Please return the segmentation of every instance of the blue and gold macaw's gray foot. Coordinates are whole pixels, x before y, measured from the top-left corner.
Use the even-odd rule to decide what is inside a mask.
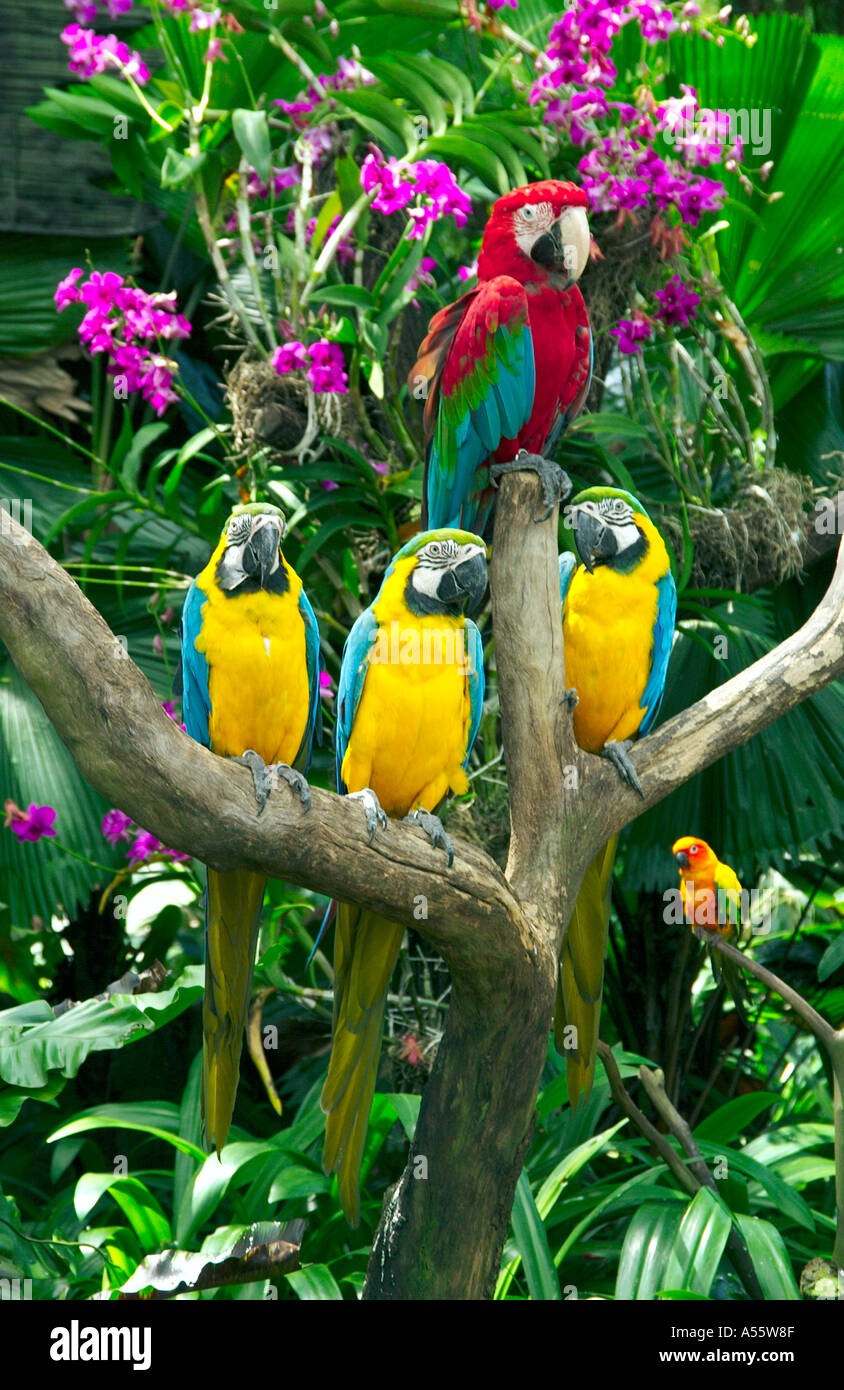
[[[454,858],[454,846],[452,840],[446,832],[439,817],[423,809],[418,809],[411,812],[403,818],[404,822],[419,826],[431,841],[434,847],[443,849],[447,856],[447,866],[451,868]]]
[[[601,756],[608,759],[615,767],[623,781],[633,789],[644,799],[645,794],[634,766],[629,756],[629,751],[633,746],[633,740],[629,739],[622,742],[610,741],[603,748]]]
[[[262,757],[253,750],[247,748],[241,756],[231,756],[229,760],[249,767],[252,774],[255,793],[259,808],[259,815],[263,812],[271,790],[274,784],[270,772]]]
[[[267,766],[271,787],[276,788],[280,780],[286,782],[294,793],[298,795],[306,813],[311,807],[311,791],[308,783],[303,774],[286,764],[280,762]]]
[[[550,517],[555,506],[565,501],[572,492],[572,485],[568,476],[560,466],[541,455],[529,453],[521,449],[514,460],[493,464],[489,471],[491,483],[497,487],[499,478],[509,472],[530,470],[538,475],[542,488],[543,499],[546,509],[543,515],[533,518],[536,523],[544,522]]]
[[[347,794],[347,799],[361,801],[364,808],[369,844],[372,845],[378,826],[385,830],[388,822],[386,814],[381,807],[376,795],[371,789],[366,788],[358,792]]]
[[[579,701],[579,697],[576,688],[570,688],[565,690],[564,695],[560,703],[565,704],[570,714],[572,714]]]
[[[263,758],[253,750],[247,748],[241,756],[229,759],[250,768],[260,815],[264,810],[271,791],[278,787],[280,780],[288,783],[293,791],[298,794],[306,812],[311,807],[311,792],[306,779],[302,774],[284,763],[265,764]]]

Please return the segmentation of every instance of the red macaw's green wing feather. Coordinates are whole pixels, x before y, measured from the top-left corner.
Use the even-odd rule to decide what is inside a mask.
[[[535,391],[534,349],[528,321],[528,304],[525,289],[510,276],[499,276],[481,284],[477,289],[439,312],[432,320],[409,378],[411,391],[418,396],[423,385],[427,391],[424,421],[427,441],[426,471],[423,506],[423,527],[435,529],[446,527],[480,531],[489,515],[493,497],[486,468],[492,456],[515,457],[518,436],[531,417]]]
[[[405,928],[361,908],[338,903],[335,933],[335,998],[332,1053],[320,1103],[327,1117],[323,1162],[325,1173],[337,1172],[341,1204],[350,1226],[357,1226],[360,1218],[360,1170],[379,1062],[389,981],[401,946]]]
[[[600,1019],[605,950],[610,908],[610,895],[617,840],[614,836],[599,852],[586,871],[563,945],[560,962],[554,1022],[555,1043],[559,1052],[566,1058],[568,1095],[572,1107],[576,1107],[581,1093],[588,1095],[592,1088]]]

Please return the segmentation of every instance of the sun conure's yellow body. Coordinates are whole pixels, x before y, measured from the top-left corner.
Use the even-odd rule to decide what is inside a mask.
[[[409,611],[403,595],[414,558],[396,561],[372,609],[379,629],[370,652],[364,686],[339,771],[348,793],[372,789],[387,815],[400,818],[416,808],[434,812],[449,790],[462,795],[470,788],[463,763],[467,755],[471,709],[465,664],[464,619],[443,614],[417,616]],[[358,1223],[360,1211],[359,1180],[361,1160],[377,1074],[388,986],[403,938],[403,927],[362,908],[338,904],[336,926],[334,1036],[330,1067],[321,1098],[327,1121],[323,1163],[327,1172],[338,1171],[340,1202],[352,1226]],[[427,632],[429,655],[436,659],[438,643],[430,636],[439,632],[441,660],[401,661],[401,650],[411,652],[414,636],[421,656]],[[399,661],[388,659],[391,641]],[[445,660],[450,651],[457,659]]]
[[[685,918],[690,927],[703,926],[731,942],[739,934],[742,921],[743,890],[739,878],[730,866],[722,862],[708,844],[698,837],[688,836],[677,840],[672,846],[672,853],[686,860],[677,864]],[[733,961],[718,957],[710,950],[710,959],[716,980],[722,978],[742,1022],[749,1027],[748,1008],[751,1001],[741,968]]]

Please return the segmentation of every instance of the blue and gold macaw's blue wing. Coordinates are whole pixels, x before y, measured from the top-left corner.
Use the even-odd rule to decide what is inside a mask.
[[[561,599],[564,606],[570,583],[578,562],[573,553],[569,551],[564,551],[559,556],[559,574]]]
[[[356,620],[344,644],[336,704],[335,746],[336,762],[336,782],[338,793],[345,794],[347,790],[341,779],[341,769],[358,706],[361,698],[368,666],[368,657],[376,636],[378,625],[372,608],[368,608]]]
[[[209,747],[209,717],[211,709],[209,691],[209,668],[205,656],[196,649],[195,643],[202,626],[202,608],[206,601],[206,596],[194,582],[188,592],[183,608],[181,622],[182,696],[182,711],[187,733],[197,742]]]
[[[296,757],[294,765],[298,770],[306,771],[310,763],[315,733],[318,743],[322,740],[322,715],[320,695],[320,673],[322,665],[318,626],[312,606],[302,587],[299,597],[299,608],[305,627],[306,654],[309,689],[309,703],[307,723],[300,748]]]
[[[509,276],[497,276],[434,315],[409,378],[411,392],[418,394],[423,383],[426,394],[424,425],[427,444],[423,505],[423,529],[457,528],[480,533],[492,507],[494,492],[489,483],[488,462],[504,441],[516,440],[532,415],[535,393],[534,347],[529,324],[527,296],[523,286]]]
[[[676,584],[670,570],[657,583],[658,595],[657,614],[654,629],[653,649],[650,675],[640,703],[647,711],[639,730],[640,734],[647,734],[655,722],[663,697],[667,671],[674,633],[677,604]]]
[[[469,689],[471,714],[467,742],[466,755],[463,762],[464,770],[468,767],[469,757],[478,733],[482,716],[485,687],[484,656],[482,637],[475,623],[470,619],[465,619],[466,654],[468,659],[468,671],[467,676]]]

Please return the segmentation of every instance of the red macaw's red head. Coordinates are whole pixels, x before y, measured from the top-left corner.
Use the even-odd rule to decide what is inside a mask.
[[[688,836],[677,840],[672,846],[672,852],[677,863],[681,880],[690,879],[695,881],[711,879],[719,862],[716,855],[707,843],[698,837]]]
[[[580,277],[589,257],[590,235],[586,211],[587,195],[572,182],[545,180],[516,189],[496,200],[485,228],[478,263],[478,280],[486,280],[502,274],[509,275],[524,284],[551,281],[556,289],[567,289]]]

